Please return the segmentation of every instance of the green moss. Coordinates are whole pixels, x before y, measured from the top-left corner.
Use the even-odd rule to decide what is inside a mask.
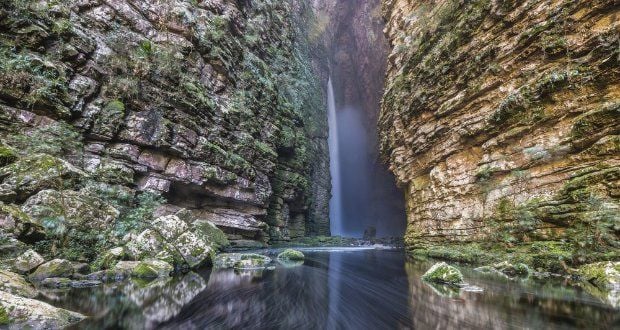
[[[2,167],[10,164],[17,160],[17,153],[11,148],[6,146],[0,145],[0,167]]]
[[[0,305],[0,325],[7,325],[11,323],[9,315],[4,306]]]
[[[140,263],[134,268],[132,272],[132,276],[138,278],[157,278],[159,275],[157,271],[152,267],[149,265],[144,263]]]
[[[289,260],[304,260],[305,258],[304,254],[301,252],[297,250],[291,249],[286,249],[278,255],[278,259]]]

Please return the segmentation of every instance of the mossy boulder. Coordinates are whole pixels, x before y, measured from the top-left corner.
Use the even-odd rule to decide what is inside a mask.
[[[251,253],[223,253],[215,256],[213,264],[213,267],[217,269],[233,268],[238,269],[260,269],[264,267],[271,262],[271,258],[263,255]]]
[[[9,324],[16,329],[20,328],[43,329],[57,329],[65,327],[85,319],[84,315],[59,308],[54,307],[46,303],[36,300],[15,295],[0,290],[0,308],[4,313],[0,312],[1,322],[5,324]]]
[[[303,253],[297,250],[291,249],[286,249],[278,255],[277,259],[288,260],[297,261],[306,259]]]
[[[31,298],[35,297],[37,293],[34,287],[24,279],[21,275],[4,270],[0,270],[0,291],[8,292],[9,293],[24,297]]]
[[[46,225],[44,221],[51,221],[62,217],[63,225],[69,227],[76,228],[82,230],[93,229],[105,231],[110,228],[112,223],[119,217],[119,211],[106,202],[91,194],[79,191],[67,190],[58,191],[56,190],[43,190],[28,199],[22,207],[22,210],[32,218],[37,224]],[[52,226],[55,224],[48,224]]]
[[[434,283],[454,285],[458,285],[463,283],[463,276],[461,272],[455,267],[451,266],[444,262],[440,262],[433,265],[422,277],[423,280]]]
[[[168,263],[164,261],[153,259],[145,260],[138,263],[131,273],[132,277],[148,279],[149,278],[167,277],[173,271],[173,267]]]
[[[212,244],[207,240],[207,236],[189,230],[188,224],[176,215],[169,215],[158,218],[152,223],[151,228],[144,231],[126,245],[126,251],[131,258],[138,260],[149,258],[159,259],[178,266],[183,265],[187,265],[191,268],[197,268],[212,261],[213,254],[215,250]]]
[[[41,281],[46,278],[57,277],[72,277],[74,270],[73,265],[70,261],[62,259],[55,259],[41,265],[31,274],[29,278],[33,281]]]
[[[32,218],[26,213],[21,210],[17,205],[0,203],[0,231],[7,235],[18,239],[25,242],[32,243],[44,239],[46,235],[43,226],[32,221]]]
[[[242,270],[247,269],[260,269],[265,268],[265,266],[271,262],[271,258],[263,255],[257,254],[242,254],[241,259],[234,263],[233,268]]]
[[[585,265],[579,268],[578,273],[584,280],[603,290],[620,290],[620,262],[599,262]]]
[[[202,237],[208,242],[209,242],[214,249],[220,250],[231,245],[225,233],[220,229],[216,225],[209,221],[200,220],[196,220],[192,225],[192,231]]]
[[[526,264],[520,263],[516,263],[514,264],[507,261],[503,261],[489,266],[484,266],[476,268],[475,270],[484,273],[493,273],[502,274],[508,277],[513,278],[519,276],[528,276],[530,273],[530,269]]]
[[[16,200],[21,201],[38,192],[45,189],[66,187],[73,185],[79,181],[85,174],[82,170],[59,158],[45,154],[35,154],[22,158],[7,166],[0,168],[0,178],[4,178],[2,182],[11,187],[16,194]]]
[[[39,254],[33,250],[29,250],[17,257],[14,263],[14,266],[17,271],[24,273],[28,273],[35,269],[39,266],[45,262],[45,259]]]
[[[119,261],[123,259],[126,255],[124,247],[117,247],[107,251],[102,255],[97,258],[93,263],[91,267],[92,270],[108,269],[112,267]]]

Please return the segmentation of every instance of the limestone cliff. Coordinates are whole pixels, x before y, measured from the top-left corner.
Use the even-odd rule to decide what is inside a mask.
[[[208,0],[146,1],[89,0],[71,1],[7,1],[0,4],[0,149],[2,218],[12,235],[37,241],[56,232],[70,233],[86,219],[97,219],[97,230],[127,232],[135,225],[135,212],[159,205],[156,212],[170,214],[183,207],[191,210],[196,217],[216,223],[238,246],[328,233],[329,168],[323,84],[325,68],[314,57],[307,40],[308,28],[313,20],[312,8],[302,1],[261,0],[257,1]],[[67,204],[82,211],[63,211]],[[52,203],[53,191],[60,191],[60,197]],[[96,239],[88,239],[83,245],[101,243]]]
[[[411,248],[439,242],[497,241],[511,246],[520,242],[551,241],[569,245],[573,254],[588,251],[617,251],[620,231],[620,88],[619,47],[620,7],[615,0],[580,1],[446,0],[423,1],[409,0],[384,0],[382,10],[387,23],[385,31],[391,43],[386,84],[379,124],[381,153],[406,191],[408,219],[406,242]]]

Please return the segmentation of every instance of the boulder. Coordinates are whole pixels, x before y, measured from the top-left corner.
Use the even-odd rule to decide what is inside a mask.
[[[463,276],[461,272],[455,267],[451,266],[444,262],[440,262],[432,266],[422,277],[423,280],[430,282],[444,284],[457,285],[463,283]]]
[[[67,162],[59,158],[45,154],[34,154],[23,158],[7,166],[0,168],[0,178],[4,178],[3,183],[9,186],[16,193],[15,200],[21,201],[38,192],[45,189],[56,188],[73,184],[78,182],[85,174],[84,172]]]
[[[278,259],[295,261],[304,260],[305,257],[303,253],[297,250],[291,249],[286,249],[278,255]]]
[[[80,191],[64,190],[60,191],[54,190],[43,190],[38,193],[27,200],[22,207],[23,211],[31,217],[36,223],[43,224],[44,220],[58,219],[62,217],[64,226],[82,229],[82,231],[91,229],[98,230],[107,230],[119,215],[119,211],[109,204],[89,193],[85,193]]]
[[[46,303],[36,300],[15,295],[0,290],[0,323],[9,324],[15,328],[50,329],[56,329],[63,328],[84,319],[84,315],[59,308],[54,307]]]
[[[14,273],[8,271],[0,270],[0,290],[6,292],[20,296],[24,297],[31,298],[35,297],[37,293],[34,287],[24,279],[21,275]]]
[[[22,211],[17,205],[11,204],[4,204],[0,203],[0,229],[6,234],[26,242],[35,242],[43,239],[45,236],[44,228],[38,224],[34,223],[28,214]]]
[[[41,281],[47,278],[56,277],[72,277],[74,270],[73,265],[70,261],[62,259],[55,259],[41,265],[30,276],[31,281]]]
[[[93,264],[92,268],[96,270],[103,269],[108,269],[114,266],[118,261],[122,260],[125,255],[125,249],[122,247],[117,247],[107,251],[102,255],[95,260]]]
[[[208,240],[208,236],[198,231],[190,231],[186,222],[182,220],[176,215],[168,215],[157,218],[152,224],[150,229],[145,230],[127,244],[126,249],[128,255],[135,260],[141,260],[147,258],[154,258],[162,260],[175,265],[182,265],[186,264],[191,268],[196,268],[206,263],[211,262],[214,249],[212,245]]]
[[[506,277],[526,276],[530,274],[530,270],[528,266],[522,263],[512,264],[506,261],[505,261],[489,266],[484,266],[476,268],[475,270],[480,272],[487,273],[498,273],[508,276]]]
[[[214,268],[219,269],[231,268],[240,269],[259,269],[264,267],[271,262],[271,258],[263,255],[251,253],[224,253],[216,256],[213,264]]]
[[[14,266],[19,272],[28,273],[37,268],[37,267],[45,262],[44,258],[37,253],[33,250],[29,250],[24,253],[15,259]]]
[[[173,267],[168,263],[164,261],[154,259],[141,261],[132,271],[131,276],[138,278],[149,278],[168,277],[173,270]]]

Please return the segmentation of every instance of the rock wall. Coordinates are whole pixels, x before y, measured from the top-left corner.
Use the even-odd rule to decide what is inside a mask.
[[[47,189],[78,191],[97,200],[107,200],[111,191],[116,204],[123,195],[126,208],[140,210],[143,192],[159,193],[166,201],[158,209],[157,213],[172,213],[180,208],[190,209],[196,217],[211,221],[226,232],[234,245],[243,246],[320,234],[329,235],[328,205],[330,188],[325,97],[326,67],[314,56],[321,51],[310,47],[308,30],[314,18],[311,7],[302,1],[259,0],[137,1],[130,0],[30,1],[9,0],[0,4],[0,117],[2,182],[0,198],[3,202],[3,220],[40,226],[42,216],[31,219],[18,208],[22,204],[45,204],[37,194]],[[103,230],[111,229],[123,214],[116,211],[107,212]],[[16,235],[25,235],[21,227]]]
[[[440,242],[497,241],[509,243],[549,240],[571,242],[577,249],[612,250],[618,247],[620,224],[620,88],[619,47],[620,7],[615,0],[578,1],[448,0],[421,1],[411,0],[384,0],[382,10],[387,26],[385,30],[391,45],[386,86],[379,123],[381,152],[406,193],[408,220],[406,242],[411,247]]]

